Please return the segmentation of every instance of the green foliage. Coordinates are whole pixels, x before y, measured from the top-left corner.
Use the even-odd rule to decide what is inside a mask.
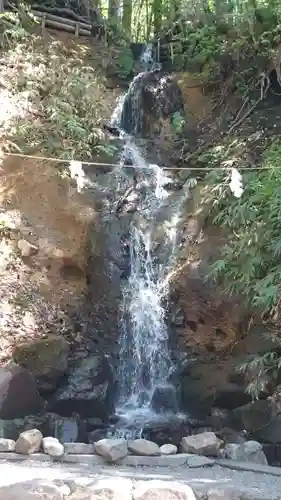
[[[118,77],[125,80],[131,76],[132,75],[133,67],[133,56],[131,50],[127,48],[128,49],[123,49],[123,50],[118,56],[116,62],[116,72]]]
[[[264,320],[274,323],[278,332],[280,321],[280,312],[279,308],[281,276],[281,155],[281,142],[273,142],[265,152],[262,161],[263,170],[255,170],[243,172],[244,193],[240,199],[235,198],[229,189],[228,184],[229,180],[224,173],[216,171],[208,177],[209,187],[210,218],[213,223],[223,228],[228,236],[227,242],[221,250],[221,257],[212,264],[209,277],[222,284],[229,295],[236,295],[243,296],[247,304],[252,310],[256,309],[262,312]],[[243,367],[244,371],[255,372],[255,379],[248,389],[255,396],[264,388],[265,374],[276,366],[280,369],[281,363],[279,356],[268,352],[265,357],[257,357]]]
[[[108,105],[105,92],[104,77],[90,65],[91,57],[90,49],[86,52],[84,47],[77,45],[72,50],[66,49],[62,42],[52,41],[46,46],[40,37],[25,33],[24,38],[6,44],[6,50],[3,54],[4,68],[2,72],[3,80],[16,96],[18,104],[23,109],[6,124],[7,132],[14,143],[25,152],[38,151],[42,154],[54,156],[59,154],[61,158],[70,159],[77,157],[83,159],[90,158],[97,147],[106,147],[101,126],[101,122],[108,113]]]
[[[175,112],[172,117],[172,125],[176,133],[177,134],[181,134],[185,124],[185,120],[182,116],[180,112]]]

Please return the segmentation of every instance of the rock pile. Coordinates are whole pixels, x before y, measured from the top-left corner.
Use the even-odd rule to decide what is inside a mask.
[[[9,458],[9,453],[28,456],[34,454],[43,453],[53,458],[68,461],[71,456],[95,456],[107,463],[124,463],[128,465],[186,465],[190,468],[215,465],[215,459],[225,458],[242,462],[250,462],[267,466],[267,460],[263,452],[261,444],[255,441],[250,441],[240,444],[226,444],[212,432],[205,432],[200,434],[188,436],[182,439],[179,451],[175,445],[167,444],[160,447],[154,442],[144,439],[131,440],[107,438],[99,440],[93,444],[79,443],[61,443],[54,437],[44,437],[39,429],[31,429],[21,433],[16,441],[9,439],[0,438],[0,458]]]

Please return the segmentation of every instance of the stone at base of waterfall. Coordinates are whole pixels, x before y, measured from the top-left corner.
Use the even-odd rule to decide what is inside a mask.
[[[224,457],[230,459],[245,462],[250,462],[264,465],[268,465],[267,459],[263,451],[262,445],[259,442],[251,440],[241,444],[237,444],[231,443],[226,445],[222,453]]]
[[[39,451],[42,443],[43,437],[42,433],[37,429],[30,429],[32,430],[27,430],[21,433],[18,438],[15,445],[15,449],[16,453],[22,454],[26,454],[28,455]]]
[[[173,455],[177,454],[178,450],[177,446],[176,446],[172,444],[165,444],[160,447],[161,456],[162,455]]]
[[[64,443],[64,450],[66,454],[73,454],[82,455],[86,454],[88,455],[95,454],[95,448],[93,444],[89,444],[77,442],[69,443]]]
[[[28,481],[14,484],[8,486],[0,487],[0,500],[62,500],[67,497],[70,493],[70,488],[65,484],[59,485],[49,481],[45,480],[35,480]]]
[[[64,452],[64,446],[60,443],[58,439],[53,437],[47,437],[43,438],[42,443],[44,453],[45,453],[52,457],[59,457],[63,456]]]
[[[136,440],[130,441],[128,444],[128,448],[130,452],[134,455],[145,456],[160,456],[161,454],[160,447],[155,443],[151,441],[144,439],[138,439]]]
[[[124,439],[103,439],[95,443],[95,450],[97,454],[101,456],[107,461],[113,463],[118,461],[127,456],[128,450],[127,441]]]
[[[150,481],[145,481],[138,483],[133,493],[133,500],[176,500],[196,500],[195,494],[190,486],[182,484],[156,480]]]
[[[216,457],[220,456],[220,449],[223,443],[213,432],[204,432],[202,433],[188,436],[183,438],[181,442],[181,451],[184,453],[188,453],[207,456],[208,457]]]
[[[14,440],[10,439],[0,438],[0,452],[11,452],[15,451],[16,442]]]

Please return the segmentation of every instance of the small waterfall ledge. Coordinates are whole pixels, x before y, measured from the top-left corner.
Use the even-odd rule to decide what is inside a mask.
[[[179,240],[178,230],[181,219],[181,213],[188,194],[184,189],[174,198],[168,188],[173,184],[173,179],[169,176],[157,165],[152,165],[147,162],[134,141],[134,136],[142,133],[145,121],[145,112],[142,94],[143,86],[148,81],[152,81],[155,86],[149,91],[157,94],[168,83],[169,77],[157,74],[153,71],[146,71],[137,75],[131,84],[127,94],[119,99],[110,124],[110,129],[119,131],[119,135],[123,143],[119,170],[115,173],[118,186],[124,184],[129,186],[116,209],[120,218],[132,214],[124,247],[128,263],[128,275],[122,286],[122,303],[119,326],[120,332],[118,383],[116,411],[119,418],[110,435],[129,437],[127,438],[141,437],[144,427],[153,423],[166,422],[172,418],[185,419],[180,412],[180,404],[176,387],[170,382],[175,368],[170,355],[168,328],[165,321],[169,274],[176,262]],[[151,68],[152,60],[151,49],[148,45],[141,58],[142,62]],[[165,250],[159,259],[158,249],[160,233]]]

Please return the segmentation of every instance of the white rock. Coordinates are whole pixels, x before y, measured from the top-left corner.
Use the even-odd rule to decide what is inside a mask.
[[[177,446],[176,446],[172,444],[164,444],[166,445],[162,445],[160,448],[161,455],[173,455],[177,454],[178,449]]]
[[[188,500],[197,500],[194,493],[190,486],[184,484],[168,482],[169,481],[151,480],[153,481],[145,481],[137,483],[136,487],[133,493],[133,500]]]
[[[268,464],[267,460],[262,448],[262,445],[256,441],[248,441],[241,444],[237,444],[231,443],[226,445],[223,451],[223,456],[226,458],[238,461],[246,462],[250,462],[264,465]]]
[[[42,442],[44,453],[45,453],[53,457],[61,457],[64,453],[64,446],[60,443],[58,439],[53,437],[45,437]]]
[[[191,435],[183,438],[181,442],[181,451],[185,453],[189,453],[207,456],[216,457],[220,455],[220,448],[223,442],[212,432],[199,433],[201,434]]]
[[[128,450],[127,443],[125,439],[103,439],[95,443],[95,449],[96,453],[100,455],[107,461],[111,462],[115,462],[123,458],[128,455]]]
[[[44,480],[36,480],[35,480],[18,483],[4,487],[0,487],[0,500],[63,500],[70,493],[70,489],[66,485],[60,486],[48,481]]]
[[[136,440],[130,441],[128,444],[128,448],[130,452],[134,455],[145,456],[160,456],[161,452],[159,446],[155,443],[151,441],[144,439],[138,439]]]
[[[95,454],[95,448],[93,444],[79,443],[64,443],[64,449],[65,453],[72,454],[86,455],[91,454]]]
[[[0,438],[0,452],[11,452],[15,451],[15,446],[16,444],[14,440],[10,439]]]
[[[28,430],[21,433],[17,441],[16,440],[15,449],[16,453],[25,454],[31,454],[36,452],[40,450],[41,445],[43,437],[42,433],[37,429],[30,429],[32,430]]]
[[[38,251],[38,247],[30,243],[26,240],[24,239],[20,239],[17,244],[19,250],[20,250],[22,258],[23,257],[29,257],[36,254]]]
[[[131,480],[126,478],[114,477],[116,478],[100,479],[93,485],[89,487],[93,495],[89,500],[132,500],[132,494],[133,484]],[[79,498],[76,500],[80,500]]]

